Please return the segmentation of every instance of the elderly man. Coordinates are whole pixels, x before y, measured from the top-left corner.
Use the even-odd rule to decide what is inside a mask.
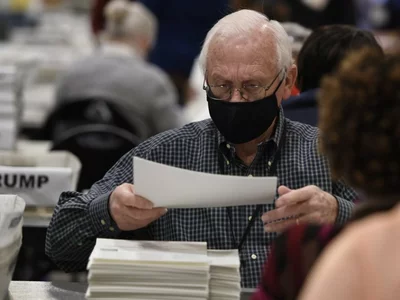
[[[332,182],[327,161],[317,152],[317,129],[285,119],[280,105],[282,100],[289,97],[297,74],[296,66],[292,64],[290,41],[281,25],[254,11],[242,10],[222,18],[209,32],[202,50],[200,61],[204,68],[204,87],[212,119],[186,125],[181,129],[165,132],[148,140],[128,153],[85,195],[74,192],[67,192],[62,194],[49,228],[46,245],[47,254],[61,267],[67,271],[84,269],[97,237],[108,238],[149,238],[157,240],[196,241],[206,241],[211,249],[238,248],[240,252],[242,287],[255,287],[259,281],[262,265],[266,258],[268,247],[278,232],[296,223],[311,222],[344,223],[350,215],[353,206],[354,192],[339,182]],[[278,198],[274,205],[252,205],[241,207],[201,209],[175,209],[153,208],[151,200],[135,196],[132,174],[132,155],[169,165],[202,172],[241,176],[277,176],[279,180]]]

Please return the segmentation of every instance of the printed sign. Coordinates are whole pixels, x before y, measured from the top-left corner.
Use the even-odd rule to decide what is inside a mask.
[[[38,206],[51,207],[55,206],[58,201],[60,194],[64,191],[73,190],[72,177],[73,172],[71,168],[30,167],[16,167],[0,166],[0,194],[16,194],[25,200],[27,206]]]

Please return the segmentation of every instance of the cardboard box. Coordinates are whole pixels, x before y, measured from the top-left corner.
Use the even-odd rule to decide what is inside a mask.
[[[18,152],[12,152],[0,151],[0,194],[16,194],[25,200],[27,206],[44,207],[53,207],[57,204],[60,194],[65,191],[71,191],[75,190],[79,176],[81,164],[77,157],[70,153],[63,151],[56,151],[38,155]]]

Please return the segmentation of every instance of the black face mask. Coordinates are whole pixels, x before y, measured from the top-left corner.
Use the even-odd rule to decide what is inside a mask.
[[[279,112],[277,101],[276,93],[283,81],[283,78],[278,86],[271,95],[259,100],[248,102],[231,102],[213,99],[207,95],[208,106],[210,115],[217,128],[224,137],[230,142],[234,144],[240,144],[248,142],[262,135],[269,128]]]

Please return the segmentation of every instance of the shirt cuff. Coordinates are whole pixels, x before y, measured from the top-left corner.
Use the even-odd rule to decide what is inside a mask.
[[[115,222],[110,215],[109,210],[109,199],[111,192],[100,196],[91,201],[89,208],[89,216],[91,220],[94,231],[98,237],[104,237],[113,238],[118,236],[121,232]]]
[[[338,202],[338,214],[336,220],[336,224],[340,225],[344,225],[350,218],[352,214],[354,206],[354,203],[337,196],[334,196]]]

